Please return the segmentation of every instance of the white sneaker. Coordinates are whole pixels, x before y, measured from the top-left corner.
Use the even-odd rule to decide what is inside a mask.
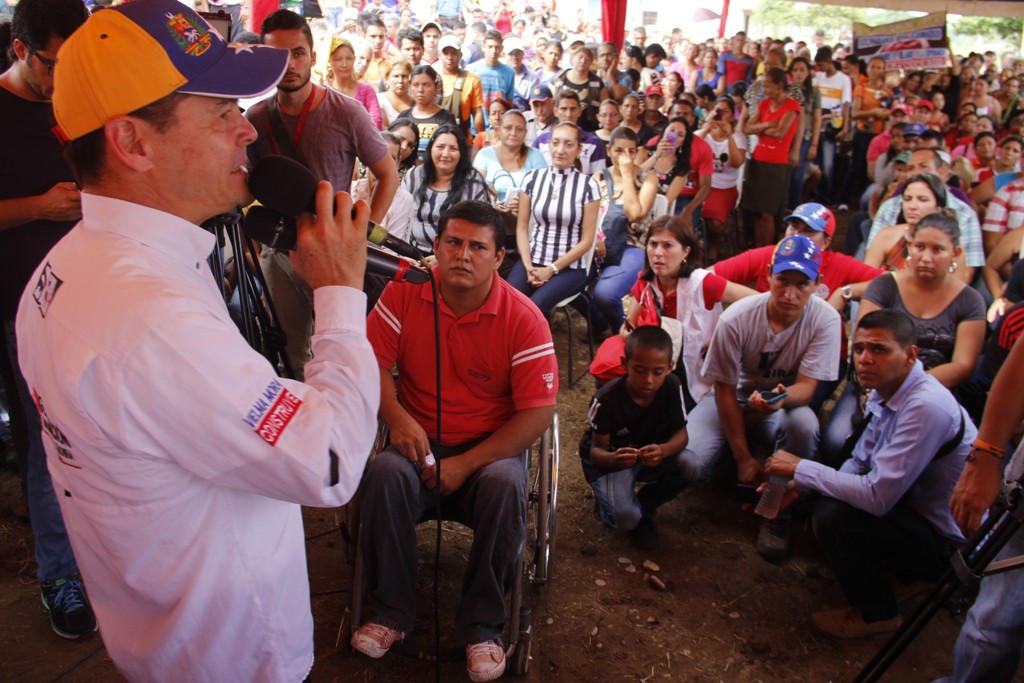
[[[489,641],[466,646],[467,671],[470,678],[474,683],[482,683],[495,680],[503,675],[506,667],[506,660],[503,648],[493,641]]]
[[[383,657],[396,641],[403,640],[405,634],[372,622],[366,622],[352,635],[351,644],[353,648],[369,657],[376,659]]]

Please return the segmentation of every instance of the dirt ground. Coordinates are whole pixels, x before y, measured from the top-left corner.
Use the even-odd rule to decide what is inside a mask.
[[[659,512],[660,543],[656,552],[642,553],[633,547],[625,535],[603,529],[594,515],[593,497],[582,476],[576,449],[593,387],[588,377],[569,389],[563,373],[558,406],[562,427],[557,544],[551,582],[543,588],[526,587],[525,604],[532,609],[534,634],[529,681],[580,681],[603,683],[634,681],[850,681],[885,640],[839,641],[816,633],[809,621],[810,612],[844,604],[839,586],[823,564],[808,528],[797,530],[790,560],[777,565],[766,562],[756,552],[757,519],[741,508],[728,482],[712,482],[685,493]],[[11,467],[0,468],[0,681],[94,683],[120,680],[97,635],[82,642],[64,641],[51,631],[38,593],[29,524],[16,516],[19,484]],[[313,678],[317,683],[359,681],[425,682],[435,678],[434,663],[393,654],[375,662],[336,646],[340,623],[351,598],[352,569],[346,563],[337,510],[305,510],[316,654]],[[886,681],[930,681],[949,672],[952,646],[963,619],[943,609],[887,674]],[[441,559],[441,639],[451,643],[451,624],[469,539],[469,531],[457,526],[446,529]],[[433,528],[421,527],[420,614],[415,639],[432,652]],[[643,581],[643,561],[654,560],[669,591],[659,593]],[[442,663],[440,681],[468,681],[462,662]],[[556,319],[554,330],[564,368],[565,323]],[[904,616],[913,609],[914,600],[902,604]]]

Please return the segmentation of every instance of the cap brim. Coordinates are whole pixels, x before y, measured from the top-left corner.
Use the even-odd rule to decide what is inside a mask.
[[[817,279],[818,272],[809,268],[806,263],[789,260],[784,260],[773,264],[771,274],[776,274],[787,271],[794,271],[799,272],[812,279]]]
[[[793,219],[799,220],[813,230],[820,232],[826,232],[825,228],[818,225],[809,221],[806,217],[796,214],[791,214],[783,218],[783,223],[787,222]]]
[[[224,54],[219,61],[200,76],[192,79],[178,90],[179,93],[215,97],[220,97],[233,99],[258,97],[274,89],[286,71],[289,54],[287,50],[262,45],[242,44],[229,44]]]

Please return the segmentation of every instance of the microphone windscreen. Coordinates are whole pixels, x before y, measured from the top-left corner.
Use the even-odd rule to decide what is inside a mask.
[[[261,158],[250,171],[248,176],[250,191],[260,203],[278,213],[289,216],[296,216],[306,210],[312,204],[318,182],[315,176],[303,165],[287,157],[276,155]]]

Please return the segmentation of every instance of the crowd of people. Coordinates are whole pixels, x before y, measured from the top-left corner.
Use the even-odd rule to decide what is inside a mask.
[[[213,549],[215,517],[270,553],[262,522],[295,546],[299,504],[336,505],[361,488],[369,588],[367,621],[351,636],[355,650],[379,658],[414,628],[414,525],[438,496],[452,500],[476,531],[455,627],[472,681],[490,681],[504,673],[504,599],[524,535],[524,449],[550,424],[559,385],[549,318],[567,299],[589,308],[601,345],[591,367],[597,386],[579,453],[600,521],[648,551],[658,546],[657,508],[723,471],[749,493],[766,483],[782,487],[780,508],[763,515],[756,548],[770,562],[786,559],[793,528],[806,520],[838,579],[848,606],[811,615],[816,628],[839,639],[891,632],[902,623],[891,580],[935,579],[974,526],[990,488],[961,477],[1013,450],[1009,429],[979,429],[1004,362],[1015,372],[1024,294],[1024,212],[1022,58],[991,53],[952,57],[944,69],[903,72],[877,56],[865,63],[844,44],[745,35],[694,41],[676,29],[657,36],[638,26],[621,46],[601,40],[599,22],[565,21],[547,4],[388,0],[306,2],[285,10],[248,0],[201,3],[232,16],[231,45],[177,0],[139,0],[89,15],[80,0],[20,0],[11,24],[0,24],[6,56],[0,86],[1,155],[0,249],[16,265],[3,275],[4,384],[26,470],[41,589],[55,631],[71,639],[102,629],[111,658],[126,675],[143,679],[173,664],[214,678],[227,672],[212,634],[230,644],[252,679],[301,680],[311,665],[309,609],[301,605],[305,566],[296,559],[259,566],[245,548]],[[236,338],[211,282],[194,280],[213,244],[191,228],[247,200],[241,167],[273,154],[291,157],[344,195],[317,188],[315,217],[300,217],[297,252],[265,247],[259,259],[287,341],[288,378]],[[81,103],[131,80],[133,63],[105,73],[81,55],[120,43],[106,38],[151,29],[154,16],[170,22],[146,49],[181,72],[184,86],[141,85],[90,109]],[[429,289],[367,275],[351,252],[369,219],[415,247],[438,280],[437,302]],[[1004,652],[976,654],[990,623],[971,621],[956,649],[956,680],[1010,680],[1018,660]],[[125,589],[154,559],[142,550],[172,532],[177,550],[208,554],[159,590]],[[241,635],[265,617],[248,591],[275,585],[299,629],[285,638],[268,622],[249,643]],[[257,605],[224,621],[207,605],[232,569],[254,572],[251,586],[223,592],[218,600]],[[189,382],[206,397],[174,411],[153,397],[157,383]],[[375,414],[390,431],[390,445],[365,466]],[[116,310],[95,311],[84,283],[94,281]],[[211,526],[201,529],[173,514],[184,505]],[[129,531],[113,518],[129,506],[141,517]],[[198,427],[192,435],[170,434],[169,417]],[[277,637],[283,645],[263,660],[251,652]],[[192,628],[212,638],[210,648],[189,645]],[[223,395],[216,384],[233,375],[247,378]],[[424,343],[436,317],[442,349]],[[30,175],[16,170],[23,157],[40,160]],[[147,476],[173,491],[142,492]],[[225,435],[214,424],[244,415]],[[155,614],[177,599],[181,614]],[[189,125],[187,145],[169,135]],[[197,173],[188,154],[212,163]],[[181,62],[179,46],[204,65]]]

